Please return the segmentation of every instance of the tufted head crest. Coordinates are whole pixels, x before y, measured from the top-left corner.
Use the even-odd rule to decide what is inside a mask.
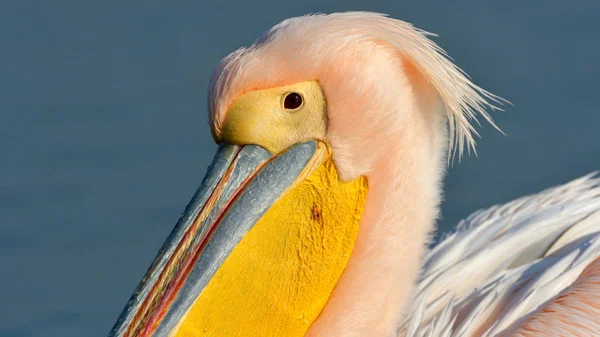
[[[252,90],[290,84],[304,80],[318,80],[323,83],[329,78],[335,78],[343,68],[346,81],[356,81],[355,89],[358,96],[368,93],[371,98],[379,97],[377,91],[368,92],[368,80],[363,75],[369,66],[369,62],[360,62],[371,57],[369,50],[380,47],[389,49],[412,63],[437,92],[447,119],[450,137],[448,149],[452,159],[457,153],[460,159],[464,150],[475,150],[475,138],[478,134],[473,125],[479,115],[496,127],[487,111],[496,109],[503,99],[475,85],[462,70],[452,63],[445,51],[428,38],[433,35],[417,28],[406,22],[390,18],[381,14],[366,12],[348,12],[325,15],[319,14],[288,19],[273,27],[249,47],[240,49],[232,53],[220,62],[211,79],[209,98],[210,121],[214,132],[218,132],[228,105],[239,95]],[[390,90],[382,85],[379,90]],[[324,91],[333,90],[334,85]]]

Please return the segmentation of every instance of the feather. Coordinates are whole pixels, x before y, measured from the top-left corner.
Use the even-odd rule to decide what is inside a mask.
[[[403,324],[400,335],[416,337],[427,336],[431,330],[443,336],[503,336],[514,332],[555,298],[578,281],[585,269],[600,257],[600,179],[593,173],[561,186],[556,187],[500,205],[476,212],[460,223],[455,232],[448,235],[426,255],[421,278],[414,297],[412,312],[417,313],[408,317]],[[576,324],[560,327],[566,336],[583,336],[582,331],[587,331]]]
[[[466,73],[455,65],[445,51],[430,39],[434,34],[417,28],[407,22],[390,18],[383,14],[368,12],[346,12],[329,14],[317,14],[287,19],[272,28],[247,48],[242,48],[231,54],[221,62],[212,76],[209,94],[211,124],[218,135],[226,108],[233,98],[253,88],[282,85],[282,73],[289,83],[298,75],[310,76],[323,81],[336,75],[337,71],[331,71],[342,54],[356,54],[382,43],[388,44],[412,62],[438,92],[444,107],[450,131],[448,160],[458,154],[459,160],[465,151],[475,151],[475,138],[478,134],[473,125],[479,115],[500,131],[486,110],[501,110],[498,106],[509,102],[475,85]],[[370,81],[360,73],[370,67],[363,66],[356,69],[357,79],[365,85]],[[284,57],[286,66],[279,65],[279,59],[272,59],[273,54]],[[294,71],[283,71],[289,64]],[[389,91],[389,86],[384,86],[381,91]]]

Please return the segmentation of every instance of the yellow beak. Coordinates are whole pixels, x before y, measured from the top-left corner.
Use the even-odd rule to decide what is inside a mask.
[[[185,336],[302,336],[321,311],[345,267],[354,245],[367,191],[366,179],[362,178],[346,183],[340,181],[328,147],[324,142],[314,140],[296,144],[276,156],[256,145],[221,145],[204,180],[108,336],[114,337]]]

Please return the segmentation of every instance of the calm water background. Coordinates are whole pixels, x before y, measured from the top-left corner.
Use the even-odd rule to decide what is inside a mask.
[[[600,61],[600,2],[596,0],[560,1],[426,1],[293,1],[181,1],[168,6],[163,1],[42,1],[0,1],[0,307],[0,336],[105,336],[200,181],[215,149],[206,122],[207,79],[218,60],[241,45],[248,45],[266,29],[285,18],[313,12],[329,12],[356,9],[384,12],[441,35],[436,40],[479,85],[512,101],[514,106],[494,116],[509,137],[504,137],[486,124],[480,130],[479,157],[467,158],[449,170],[441,229],[446,230],[475,209],[498,203],[566,181],[600,168]]]

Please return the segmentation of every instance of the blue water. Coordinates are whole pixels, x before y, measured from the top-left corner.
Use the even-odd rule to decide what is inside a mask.
[[[494,115],[507,138],[485,124],[480,130],[479,157],[471,156],[449,170],[441,226],[445,230],[474,210],[558,184],[600,168],[600,80],[600,1],[543,1],[336,1],[306,0],[287,3],[279,1],[184,1],[167,3],[160,1],[45,1],[7,0],[0,2],[0,332],[0,336],[92,337],[105,336],[199,183],[215,149],[206,122],[207,79],[218,60],[239,46],[248,44],[269,27],[287,17],[309,13],[361,9],[388,13],[441,35],[436,41],[483,87],[512,101],[514,105]]]

